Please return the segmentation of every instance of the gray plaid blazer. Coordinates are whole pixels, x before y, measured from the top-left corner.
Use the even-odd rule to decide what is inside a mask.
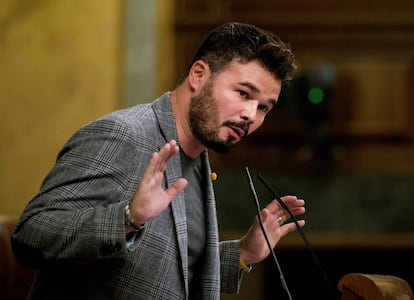
[[[170,139],[178,140],[169,92],[152,103],[139,105],[111,113],[83,127],[70,138],[59,153],[55,165],[45,179],[38,194],[29,202],[12,237],[13,250],[19,261],[37,269],[30,299],[188,299],[187,229],[184,193],[179,194],[161,215],[147,222],[145,229],[134,236],[126,238],[124,226],[124,207],[133,195],[153,152],[157,151]],[[207,152],[203,152],[202,159],[206,189],[206,217],[207,235],[205,256],[201,278],[201,299],[220,299],[220,292],[229,293],[238,292],[241,279],[239,267],[239,240],[219,242],[215,201]],[[164,182],[166,187],[182,175],[180,157],[176,155],[169,163],[165,173]]]

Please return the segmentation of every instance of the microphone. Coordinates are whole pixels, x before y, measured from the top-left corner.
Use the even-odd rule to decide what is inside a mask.
[[[256,205],[257,214],[260,226],[266,241],[268,247],[272,255],[274,261],[278,269],[280,275],[280,279],[283,287],[285,289],[288,296],[290,300],[292,300],[292,297],[288,287],[284,276],[278,260],[276,256],[275,252],[271,245],[267,234],[263,224],[263,219],[262,221],[260,206],[256,191],[248,168],[246,165],[246,174],[251,192]]]
[[[329,281],[328,277],[311,246],[301,226],[299,226],[297,219],[293,214],[285,203],[281,198],[267,182],[259,173],[258,177],[259,179],[265,187],[276,200],[289,215],[295,224],[299,233],[301,237],[305,243],[309,252],[310,252],[312,257],[318,268],[321,273],[325,283],[329,291],[335,299],[339,299],[339,297]]]

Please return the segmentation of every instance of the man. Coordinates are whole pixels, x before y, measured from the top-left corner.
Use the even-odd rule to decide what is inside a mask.
[[[239,240],[219,242],[216,211],[207,150],[226,152],[262,125],[266,115],[275,105],[283,84],[291,79],[295,67],[291,50],[274,35],[248,24],[227,23],[214,30],[206,39],[187,68],[176,89],[163,95],[153,102],[114,112],[83,127],[70,138],[59,154],[55,165],[44,181],[39,193],[27,206],[12,238],[13,248],[17,258],[23,263],[38,269],[30,297],[36,299],[218,299],[221,293],[238,293],[243,270],[267,257],[269,250],[256,218],[246,234]],[[284,236],[295,229],[295,224],[282,224],[289,216],[274,200],[262,212],[263,221],[273,247]],[[293,196],[285,196],[283,199],[295,215],[304,214],[304,201]]]

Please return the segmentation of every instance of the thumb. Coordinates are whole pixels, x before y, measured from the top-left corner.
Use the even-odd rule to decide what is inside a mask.
[[[188,182],[185,178],[181,178],[177,180],[164,191],[171,197],[171,199],[173,198],[179,193],[184,190],[185,187],[187,186]]]

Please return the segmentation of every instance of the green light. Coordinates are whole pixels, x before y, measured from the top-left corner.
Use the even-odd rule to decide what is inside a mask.
[[[316,87],[312,87],[308,92],[308,101],[314,104],[320,104],[324,99],[324,91],[320,88]]]

